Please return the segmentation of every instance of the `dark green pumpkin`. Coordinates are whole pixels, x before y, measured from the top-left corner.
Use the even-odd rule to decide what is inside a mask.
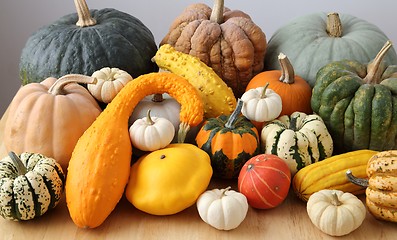
[[[50,24],[41,28],[31,35],[21,53],[20,66],[20,76],[23,85],[32,82],[40,82],[48,77],[58,78],[67,74],[74,73],[90,75],[95,71],[105,67],[117,67],[126,71],[133,77],[158,70],[156,64],[151,61],[157,50],[157,46],[150,30],[138,19],[126,13],[113,9],[89,10],[84,0],[75,1],[77,13],[69,14]]]
[[[393,65],[388,66],[382,60],[387,50],[391,47],[391,43],[387,42],[371,64],[363,64],[357,61],[349,60],[336,61],[328,64],[321,68],[317,74],[317,79],[313,91],[311,102],[313,111],[322,117],[333,139],[336,152],[344,152],[361,149],[382,150],[397,149],[397,66]]]
[[[213,176],[215,177],[227,179],[237,178],[242,167],[250,158],[258,154],[260,150],[259,137],[257,130],[253,124],[250,121],[240,114],[243,102],[239,100],[235,111],[230,115],[222,115],[218,117],[208,119],[199,131],[196,137],[197,146],[209,154],[213,171]]]

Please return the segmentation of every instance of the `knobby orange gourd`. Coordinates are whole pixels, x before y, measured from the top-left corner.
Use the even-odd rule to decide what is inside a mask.
[[[76,145],[69,163],[66,185],[66,200],[70,215],[73,221],[78,227],[95,228],[102,224],[115,207],[122,196],[129,178],[132,149],[128,128],[128,119],[137,103],[146,96],[157,93],[167,93],[181,104],[180,118],[181,123],[178,139],[182,143],[190,126],[197,126],[203,119],[203,103],[195,88],[184,79],[173,73],[162,72],[164,73],[151,73],[143,75],[128,83],[117,95],[80,138]]]

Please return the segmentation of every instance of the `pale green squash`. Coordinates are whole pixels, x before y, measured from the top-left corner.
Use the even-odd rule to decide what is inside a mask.
[[[294,66],[295,73],[307,81],[313,87],[316,80],[317,71],[323,66],[331,62],[346,59],[353,59],[363,63],[368,63],[376,55],[388,38],[381,29],[373,24],[351,15],[334,13],[330,14],[321,12],[302,16],[295,19],[278,29],[272,36],[269,41],[267,51],[265,57],[265,70],[280,69],[278,61],[278,56],[280,52],[286,54]],[[392,47],[384,58],[388,64],[397,64],[397,56],[395,51]],[[340,23],[337,22],[340,18]]]

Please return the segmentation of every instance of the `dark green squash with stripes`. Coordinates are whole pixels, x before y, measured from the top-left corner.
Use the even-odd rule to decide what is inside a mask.
[[[335,144],[335,150],[339,153],[362,149],[368,149],[377,151],[397,149],[397,65],[387,65],[383,60],[386,53],[392,44],[388,41],[371,63],[365,64],[352,60],[343,60],[330,63],[321,68],[317,74],[317,79],[313,91],[311,102],[313,111],[322,117],[332,137]]]
[[[196,136],[196,140],[197,146],[209,154],[213,171],[213,176],[216,177],[226,179],[236,179],[245,162],[260,152],[260,144],[258,132],[255,126],[246,118],[240,114],[243,103],[239,98],[237,103],[237,107],[231,115],[222,115],[218,117],[207,119]]]
[[[88,10],[85,0],[75,0],[77,13],[72,13],[64,16],[50,24],[40,28],[29,37],[22,51],[19,66],[19,74],[23,85],[32,82],[40,82],[49,77],[57,78],[71,73],[76,74],[90,75],[97,70],[107,67],[116,67],[125,71],[135,78],[146,73],[157,71],[158,67],[151,59],[156,53],[158,49],[152,33],[139,19],[126,13],[110,8]]]
[[[333,152],[333,142],[328,130],[320,116],[314,114],[308,115],[301,112],[293,112],[290,116],[284,115],[272,121],[265,124],[261,132],[261,145],[264,153],[276,155],[284,160],[288,165],[291,171],[292,176],[299,170],[310,164],[323,160],[326,158],[331,156]]]
[[[19,156],[12,152],[10,152],[8,157],[3,158],[0,162],[0,214],[4,219],[17,221],[22,220],[29,220],[40,216],[57,206],[61,198],[64,191],[65,175],[60,165],[52,158],[48,158],[40,154],[24,152]]]

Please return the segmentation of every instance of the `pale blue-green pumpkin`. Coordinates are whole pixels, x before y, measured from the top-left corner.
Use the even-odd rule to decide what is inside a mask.
[[[273,34],[268,43],[267,51],[265,57],[265,70],[279,69],[278,56],[280,52],[286,54],[294,66],[295,73],[303,78],[313,87],[316,80],[316,74],[321,67],[331,62],[346,59],[355,60],[363,63],[367,63],[374,58],[385,43],[389,39],[381,29],[372,23],[348,14],[319,12],[301,16],[293,20],[281,27]],[[397,64],[397,55],[393,47],[388,52],[384,59],[387,64]],[[341,20],[339,25],[333,21],[327,26],[328,19]]]

